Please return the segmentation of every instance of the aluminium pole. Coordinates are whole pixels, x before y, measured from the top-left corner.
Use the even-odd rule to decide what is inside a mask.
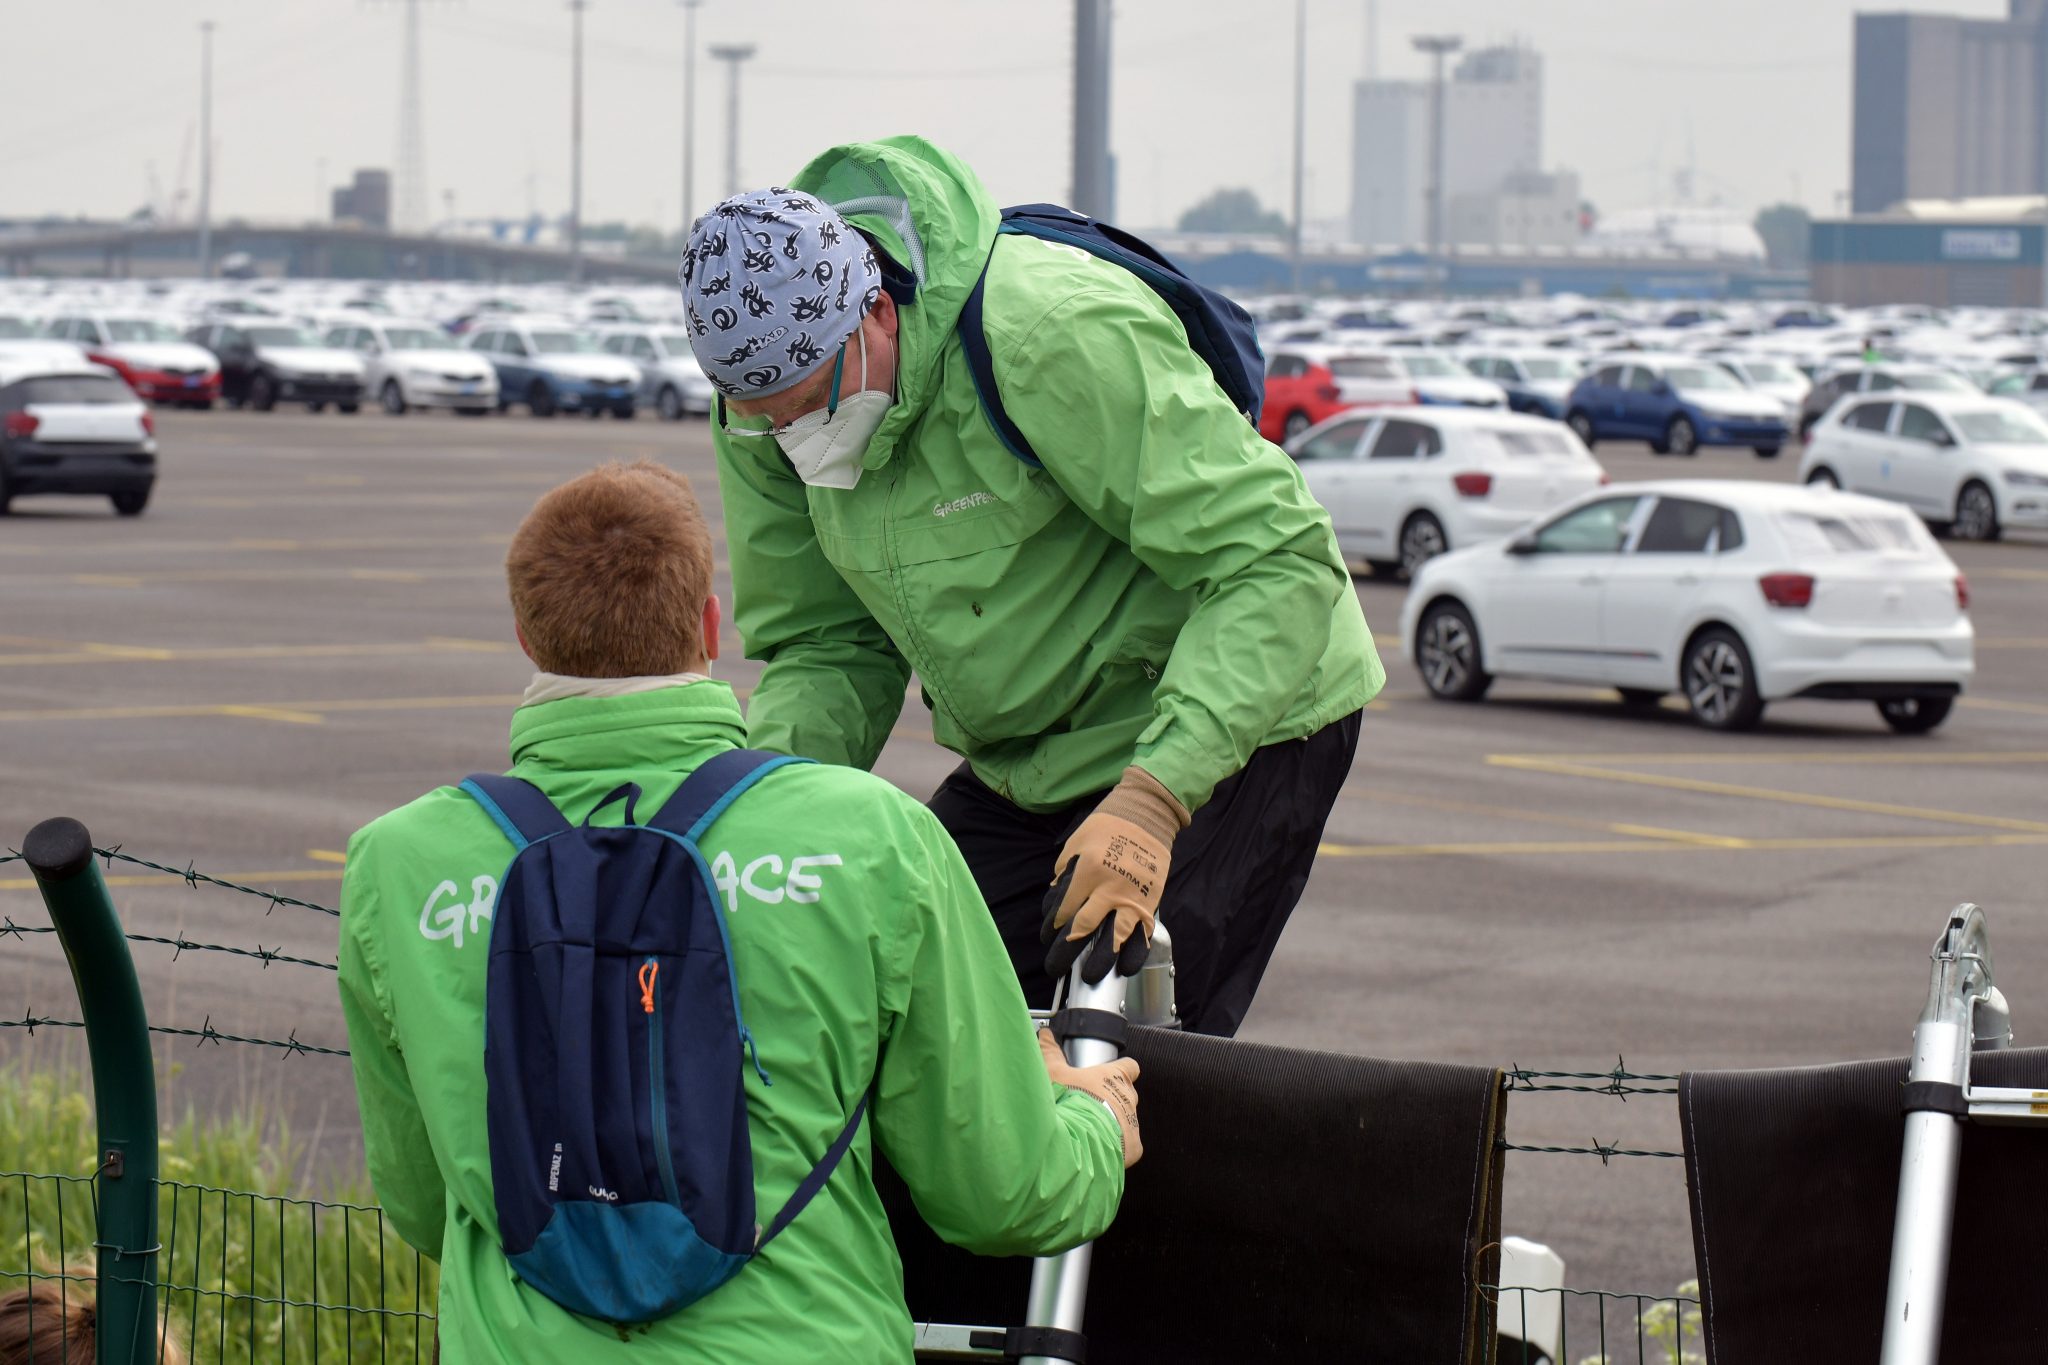
[[[1292,188],[1291,289],[1296,295],[1302,291],[1302,264],[1304,192],[1305,89],[1306,53],[1305,30],[1306,0],[1297,0],[1294,88],[1294,130]]]
[[[210,208],[212,161],[211,117],[212,99],[212,50],[215,21],[209,20],[201,22],[202,44],[202,96],[200,116],[200,176],[197,253],[199,277],[203,279],[211,276],[211,233]]]
[[[696,12],[705,0],[678,0],[685,13],[685,55],[683,89],[683,132],[681,221],[683,238],[686,242],[691,225],[694,200],[694,66],[696,46]]]
[[[740,149],[739,126],[740,104],[740,65],[755,54],[757,48],[751,44],[723,44],[710,47],[709,52],[713,58],[726,62],[728,66],[728,86],[726,184],[725,198],[740,194]]]
[[[1075,25],[1073,75],[1072,206],[1084,214],[1108,216],[1112,211],[1109,158],[1111,5],[1108,0],[1075,0]]]
[[[583,14],[590,0],[567,0],[572,14],[572,97],[571,124],[572,154],[571,162],[572,180],[569,222],[570,281],[579,284],[583,277],[581,229],[583,129]]]
[[[1445,136],[1445,102],[1444,57],[1462,47],[1462,39],[1454,35],[1416,36],[1412,41],[1414,49],[1430,54],[1433,59],[1429,156],[1431,180],[1427,205],[1429,271],[1436,295],[1441,297],[1448,293],[1447,265],[1444,260]]]

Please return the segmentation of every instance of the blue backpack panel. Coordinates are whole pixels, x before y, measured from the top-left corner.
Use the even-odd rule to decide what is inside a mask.
[[[487,970],[485,1067],[491,1168],[502,1250],[520,1278],[568,1310],[615,1323],[644,1323],[679,1310],[724,1284],[790,1222],[824,1184],[856,1134],[867,1104],[864,1096],[831,1146],[764,1232],[757,1222],[741,1053],[754,1045],[742,1016],[721,899],[697,840],[753,782],[795,759],[734,749],[702,764],[645,825],[635,823],[636,785],[621,786],[595,809],[625,801],[623,826],[572,826],[537,787],[520,779],[479,773],[460,785],[492,818],[516,848],[496,900]]]
[[[1231,403],[1257,427],[1264,399],[1265,367],[1254,321],[1245,310],[1229,298],[1195,282],[1158,249],[1128,232],[1061,206],[1039,203],[1003,208],[997,235],[1024,235],[1077,248],[1123,268],[1139,278],[1173,309],[1185,328],[1190,347],[1203,358]],[[960,313],[957,326],[980,405],[1002,443],[1016,457],[1034,468],[1042,468],[1041,460],[1004,409],[984,328],[983,309],[987,268],[986,263]]]

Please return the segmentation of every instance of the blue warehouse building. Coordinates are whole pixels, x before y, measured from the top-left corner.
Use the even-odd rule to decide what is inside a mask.
[[[1911,303],[1933,306],[2036,307],[2043,305],[2043,200],[2037,196],[1936,202],[1910,200],[1887,213],[1813,222],[1810,232],[1811,295],[1818,301],[1854,306]]]

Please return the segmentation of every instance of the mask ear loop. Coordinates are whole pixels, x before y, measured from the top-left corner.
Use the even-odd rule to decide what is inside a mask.
[[[826,415],[828,420],[835,415],[840,396],[841,379],[846,346],[843,342],[836,356]],[[865,352],[863,339],[863,371],[865,375]]]

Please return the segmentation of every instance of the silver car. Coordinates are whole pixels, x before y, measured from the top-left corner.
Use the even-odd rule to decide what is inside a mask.
[[[686,414],[709,415],[717,393],[693,355],[687,330],[681,325],[644,324],[607,330],[602,339],[601,349],[629,360],[640,372],[637,401],[652,404],[663,420],[676,421]]]

